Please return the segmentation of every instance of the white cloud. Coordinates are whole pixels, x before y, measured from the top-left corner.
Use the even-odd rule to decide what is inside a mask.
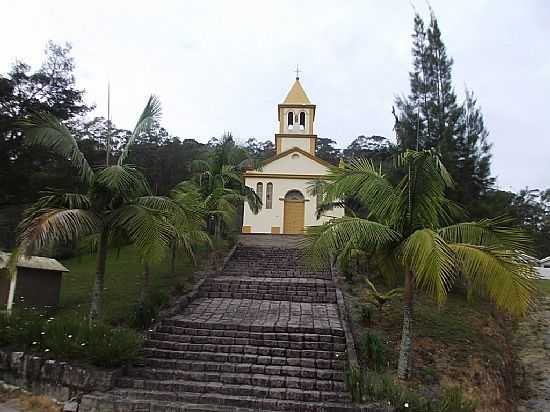
[[[410,49],[413,11],[408,0],[331,2],[325,1],[159,1],[155,3],[134,1],[48,2],[28,0],[24,2],[7,2],[2,7],[7,17],[0,28],[0,36],[5,40],[0,60],[0,72],[6,72],[15,57],[38,66],[47,40],[72,42],[77,66],[77,83],[86,89],[88,101],[97,104],[97,114],[106,114],[106,82],[111,81],[113,117],[118,126],[131,128],[149,93],[158,94],[164,104],[164,126],[179,137],[205,140],[230,129],[241,140],[251,137],[271,139],[276,129],[276,106],[284,97],[293,80],[293,67],[300,64],[302,82],[312,101],[317,104],[317,131],[320,136],[333,138],[343,147],[359,134],[392,135],[393,118],[391,112],[394,95],[408,92],[408,71],[411,65]],[[464,83],[474,90],[483,109],[494,146],[493,170],[504,187],[549,187],[550,169],[545,165],[550,146],[545,121],[550,93],[550,67],[546,44],[550,31],[550,10],[547,2],[480,1],[476,0],[456,2],[433,0],[432,5],[437,14],[449,54],[455,59],[454,81],[461,96]],[[425,2],[416,2],[420,11],[427,16]]]

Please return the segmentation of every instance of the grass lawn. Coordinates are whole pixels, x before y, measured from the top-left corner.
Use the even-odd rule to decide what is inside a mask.
[[[143,266],[134,248],[130,246],[122,248],[119,255],[114,251],[108,255],[103,306],[103,314],[104,320],[115,323],[122,323],[128,316],[132,307],[140,297],[143,281]],[[91,292],[95,277],[95,255],[86,255],[65,260],[61,262],[71,271],[63,276],[60,303],[60,314],[78,313],[86,316],[89,310]],[[178,257],[176,264],[176,270],[174,275],[170,275],[170,264],[169,259],[159,264],[151,265],[151,285],[153,290],[169,293],[175,285],[190,286],[193,266],[189,258]]]
[[[537,282],[540,292],[544,295],[550,296],[550,280],[538,280]]]

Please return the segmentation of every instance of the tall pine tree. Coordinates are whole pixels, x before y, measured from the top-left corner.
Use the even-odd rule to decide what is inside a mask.
[[[477,199],[494,183],[490,175],[490,146],[486,140],[488,133],[483,122],[483,117],[471,92],[466,92],[466,101],[459,105],[452,83],[452,70],[453,60],[448,55],[435,14],[431,12],[428,28],[419,14],[415,14],[412,51],[413,59],[413,70],[409,73],[411,90],[407,97],[399,97],[395,100],[398,111],[398,143],[403,148],[433,149],[439,152],[445,164],[457,183],[457,190],[450,196],[469,207]]]

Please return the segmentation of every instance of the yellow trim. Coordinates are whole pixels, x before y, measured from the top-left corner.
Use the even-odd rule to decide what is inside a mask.
[[[244,176],[246,178],[266,178],[275,179],[279,178],[284,179],[321,179],[326,178],[326,175],[310,175],[288,174],[273,174],[251,173],[245,173]]]
[[[280,234],[280,227],[276,226],[272,226],[271,229],[271,233],[274,234]]]
[[[251,226],[247,225],[242,227],[242,233],[251,233]]]

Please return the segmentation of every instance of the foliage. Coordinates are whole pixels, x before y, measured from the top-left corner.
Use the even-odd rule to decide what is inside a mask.
[[[524,231],[509,227],[507,219],[497,218],[451,224],[460,209],[446,197],[445,192],[454,183],[437,155],[430,151],[407,151],[395,158],[402,177],[396,182],[389,180],[380,167],[365,159],[355,159],[348,165],[332,169],[325,189],[328,200],[338,199],[352,192],[369,210],[368,218],[350,217],[339,218],[311,230],[307,241],[309,254],[316,262],[327,262],[335,252],[339,256],[353,248],[384,257],[385,265],[379,267],[387,278],[398,279],[405,274],[403,335],[398,377],[405,379],[410,372],[410,359],[412,321],[413,293],[415,287],[422,289],[440,304],[444,302],[449,291],[459,276],[464,278],[469,289],[474,293],[489,297],[499,308],[519,316],[526,312],[532,299],[534,270],[522,257],[532,248],[530,238]]]
[[[364,301],[365,300],[374,304],[378,307],[379,311],[381,311],[384,305],[392,300],[397,297],[401,296],[403,293],[403,288],[395,288],[383,293],[378,291],[375,285],[367,278],[365,280],[370,291],[370,292],[365,293]]]
[[[378,371],[384,368],[385,364],[385,353],[384,346],[382,342],[378,336],[372,334],[367,331],[360,336],[359,343],[359,350],[363,356],[367,363],[368,368],[374,370]]]
[[[164,293],[155,292],[148,295],[145,300],[141,300],[135,304],[131,311],[130,316],[129,325],[134,328],[140,330],[144,330],[150,327],[158,317],[161,308],[167,304],[170,298]]]
[[[152,196],[146,179],[137,169],[124,163],[132,143],[157,120],[161,113],[160,101],[151,95],[115,165],[108,164],[97,170],[93,170],[88,161],[79,149],[75,138],[64,124],[47,112],[34,113],[18,123],[24,132],[27,144],[44,147],[65,158],[77,173],[84,189],[82,193],[53,192],[42,197],[26,211],[19,228],[18,253],[11,254],[14,262],[19,252],[28,255],[55,244],[78,241],[87,238],[97,238],[97,261],[96,278],[90,311],[90,322],[96,321],[100,314],[108,249],[109,244],[127,242],[134,244],[146,263],[162,260],[171,241],[187,227],[183,222],[190,221],[190,213],[185,207],[167,198]]]
[[[351,395],[354,402],[361,402],[364,398],[364,375],[360,368],[355,366],[353,366],[346,369],[345,374],[345,380],[346,386]]]
[[[439,402],[437,410],[439,412],[474,412],[477,407],[477,402],[472,401],[464,398],[462,391],[457,387],[450,388],[445,388],[443,392],[442,398]]]
[[[483,117],[472,92],[466,90],[465,103],[459,104],[453,87],[451,71],[454,59],[448,57],[437,19],[432,10],[427,28],[420,15],[415,14],[412,52],[413,56],[413,70],[409,73],[410,83],[410,94],[406,97],[402,96],[395,99],[398,112],[396,128],[400,149],[436,149],[458,185],[450,189],[451,197],[469,207],[479,199],[495,182],[490,176],[491,145],[487,141],[488,132],[485,127]]]
[[[41,352],[48,356],[52,356],[67,360],[78,360],[88,362],[93,365],[103,367],[116,367],[131,363],[136,360],[141,349],[142,339],[137,333],[125,328],[116,328],[100,323],[91,325],[76,317],[66,317],[54,318],[32,309],[23,309],[14,312],[10,317],[4,313],[0,314],[0,328],[3,332],[0,338],[0,346],[35,352]]]

